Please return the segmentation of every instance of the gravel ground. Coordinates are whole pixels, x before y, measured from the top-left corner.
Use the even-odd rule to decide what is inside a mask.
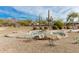
[[[20,30],[16,31],[15,29],[15,31],[11,30],[1,30],[0,33],[0,52],[16,53],[74,53],[72,52],[76,53],[79,52],[79,44],[72,44],[76,41],[73,39],[77,36],[79,36],[79,33],[69,33],[68,36],[70,37],[62,39],[61,39],[57,41],[53,42],[55,43],[55,46],[49,46],[49,41],[47,40],[28,40],[27,42],[27,39],[19,38],[13,38],[5,37],[6,34],[10,34],[13,35],[11,34],[18,35],[16,34],[23,35],[21,34],[28,32],[25,30]]]

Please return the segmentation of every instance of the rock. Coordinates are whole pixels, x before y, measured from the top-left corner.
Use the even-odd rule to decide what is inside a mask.
[[[47,38],[54,40],[54,41],[57,40],[61,39],[62,38],[58,35],[49,35],[51,34],[47,35]]]
[[[12,37],[10,38],[14,37],[14,36],[10,34],[11,35],[8,34],[3,36],[6,37]]]

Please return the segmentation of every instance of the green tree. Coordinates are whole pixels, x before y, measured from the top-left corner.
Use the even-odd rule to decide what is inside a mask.
[[[55,21],[54,22],[53,28],[56,29],[62,29],[64,27],[64,23],[63,20],[60,19]]]
[[[79,14],[75,12],[70,13],[67,17],[67,23],[72,23],[72,26],[74,30],[74,22],[75,18],[78,18],[78,22],[79,20]]]

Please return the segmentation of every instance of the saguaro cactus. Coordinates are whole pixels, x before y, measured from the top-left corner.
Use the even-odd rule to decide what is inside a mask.
[[[50,29],[52,28],[53,21],[52,23],[53,20],[52,16],[50,14],[50,10],[48,10],[48,18],[47,18],[49,30]]]

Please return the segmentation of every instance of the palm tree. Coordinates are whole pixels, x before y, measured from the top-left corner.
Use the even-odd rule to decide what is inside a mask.
[[[74,30],[74,22],[75,18],[78,18],[78,22],[79,20],[79,14],[75,12],[73,12],[69,14],[67,18],[67,23],[72,23],[72,26]]]

